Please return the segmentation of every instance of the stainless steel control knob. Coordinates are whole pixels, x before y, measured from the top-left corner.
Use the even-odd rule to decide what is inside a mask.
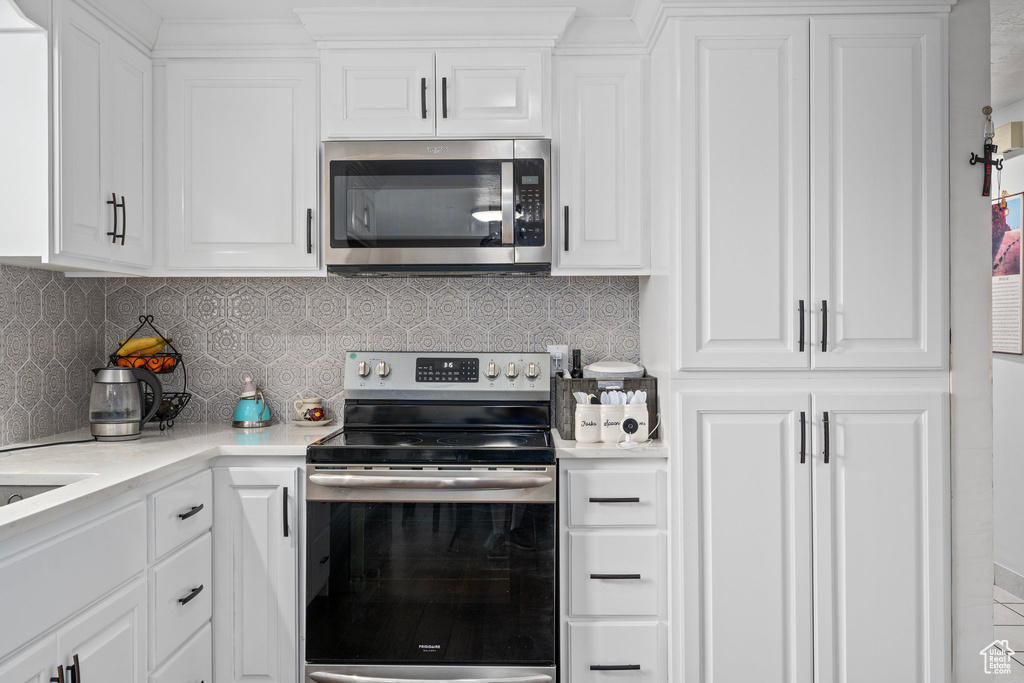
[[[365,378],[370,374],[371,370],[369,364],[365,361],[359,361],[357,365],[357,374],[361,377]]]
[[[381,361],[377,364],[376,369],[377,375],[382,378],[387,377],[390,373],[390,367],[385,361]]]
[[[499,370],[496,364],[493,361],[488,363],[485,370],[485,374],[488,378],[492,379],[496,378],[499,374]]]
[[[532,380],[537,378],[540,374],[540,368],[536,362],[530,362],[527,367],[524,374],[528,379]]]
[[[514,362],[510,362],[507,366],[505,372],[506,377],[510,379],[514,379],[518,374],[518,369]]]

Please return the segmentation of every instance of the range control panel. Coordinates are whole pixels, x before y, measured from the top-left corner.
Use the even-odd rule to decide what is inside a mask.
[[[418,399],[427,400],[550,400],[550,356],[546,353],[460,353],[351,351],[346,354],[345,379],[345,397],[390,400]]]

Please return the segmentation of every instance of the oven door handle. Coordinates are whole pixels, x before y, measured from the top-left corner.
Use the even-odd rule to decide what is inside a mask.
[[[408,683],[409,679],[405,678],[397,678],[375,677],[348,674],[321,672],[312,672],[308,674],[310,679],[316,683]],[[514,677],[482,678],[446,679],[416,679],[418,683],[551,683],[553,677],[543,674]]]
[[[384,489],[422,489],[426,490],[453,489],[497,490],[539,488],[552,483],[552,477],[545,475],[532,475],[492,476],[477,477],[471,476],[447,477],[419,476],[398,476],[388,475],[382,476],[351,474],[310,474],[309,482],[320,486],[337,488]],[[375,681],[390,679],[371,679]]]

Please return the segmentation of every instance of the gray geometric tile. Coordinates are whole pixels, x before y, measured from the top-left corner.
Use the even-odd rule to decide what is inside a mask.
[[[577,329],[581,321],[585,319],[589,320],[589,303],[585,294],[578,290],[572,289],[556,297],[550,304],[550,319],[554,324],[559,325],[567,329]]]
[[[14,319],[3,331],[4,341],[2,358],[8,366],[15,368],[19,367],[28,360],[30,349],[30,334],[28,328],[18,319]]]
[[[352,293],[349,297],[348,314],[352,319],[364,325],[370,326],[378,323],[385,319],[386,301],[383,294],[371,288]]]
[[[536,351],[544,351],[548,345],[564,345],[569,343],[569,330],[554,323],[545,323],[532,330],[530,334],[530,348]]]
[[[460,293],[447,288],[436,293],[427,296],[427,316],[434,322],[449,328],[457,326],[465,322],[468,317],[468,305],[467,298]]]
[[[65,364],[69,363],[76,354],[76,353],[82,351],[76,348],[76,330],[68,324],[59,324],[54,333],[54,356],[60,363]]]
[[[36,439],[44,437],[52,433],[53,425],[55,421],[55,412],[54,408],[44,402],[36,402],[30,412],[31,432],[31,438]]]
[[[324,353],[326,345],[326,333],[323,328],[311,322],[304,322],[287,331],[287,351],[292,358],[300,363],[310,361],[320,356]]]
[[[234,413],[238,400],[238,392],[234,393],[225,390],[220,392],[213,396],[206,398],[206,419],[211,422],[220,423],[228,423],[232,421]],[[241,384],[239,384],[239,391],[241,388]]]
[[[187,363],[189,391],[194,394],[206,396],[213,395],[219,391],[226,388],[226,367],[217,361],[206,357],[202,363]]]
[[[508,321],[490,329],[488,349],[496,352],[509,353],[517,352],[526,348],[529,342],[529,336],[526,330],[515,322]]]
[[[606,359],[608,355],[609,338],[604,330],[587,329],[572,332],[569,337],[569,344],[572,349],[580,349],[583,363],[587,364]]]
[[[169,285],[165,285],[147,294],[146,299],[146,305],[147,313],[154,316],[156,325],[162,325],[165,321],[183,318],[185,311],[185,299],[183,293],[175,287]]]
[[[387,310],[387,317],[389,321],[408,327],[423,319],[426,313],[425,298],[422,293],[408,290],[398,292],[388,299]]]
[[[610,290],[613,294],[609,295],[608,289],[590,297],[591,319],[600,324],[604,328],[614,328],[628,320],[628,301]]]
[[[15,371],[6,365],[0,364],[0,405],[8,406],[14,403],[16,395],[15,388]]]
[[[279,358],[285,354],[286,348],[286,336],[283,331],[272,325],[265,324],[257,329],[251,330],[246,333],[246,353],[264,362],[269,362]]]
[[[26,441],[31,438],[31,429],[29,412],[25,408],[18,404],[14,404],[5,410],[3,441],[5,445],[15,443]]]
[[[469,299],[469,317],[475,323],[487,326],[500,324],[508,319],[509,313],[508,294],[494,286],[487,286],[473,293]]]
[[[53,339],[54,331],[53,326],[43,321],[40,321],[34,325],[30,331],[29,341],[30,347],[30,357],[40,366],[44,365],[54,358],[54,343]]]
[[[335,358],[324,356],[307,367],[307,385],[312,395],[322,397],[329,397],[334,395],[343,384],[344,372],[344,360],[340,358]]]
[[[67,381],[65,368],[55,360],[51,360],[42,370],[42,382],[43,400],[53,407],[57,406],[63,398],[67,397]]]
[[[340,318],[344,318],[347,306],[347,297],[343,292],[333,291],[327,288],[319,288],[312,291],[309,296],[308,314],[311,320],[325,327],[329,326]]]
[[[635,363],[640,361],[640,351],[641,343],[639,331],[636,325],[627,324],[613,330],[610,336],[610,353],[611,357],[618,358],[626,361]]]
[[[20,405],[33,407],[42,402],[43,394],[43,383],[42,372],[38,366],[31,362],[24,365],[17,371],[15,380],[17,401]]]
[[[64,396],[55,407],[54,414],[54,433],[60,433],[73,430],[78,427],[79,419],[78,413],[81,407],[73,402],[70,396]]]
[[[53,328],[66,318],[65,301],[65,294],[63,290],[56,281],[51,281],[42,289],[42,319]]]
[[[110,319],[127,324],[137,321],[138,316],[143,314],[144,304],[144,296],[129,287],[119,287],[107,297],[106,314]]]
[[[235,325],[249,326],[266,318],[267,304],[266,294],[262,291],[253,286],[247,284],[229,293],[226,299],[226,314],[229,322]]]
[[[186,315],[203,325],[221,322],[225,315],[226,309],[225,296],[212,287],[204,286],[188,294],[186,300]]]
[[[327,333],[327,354],[334,356],[343,355],[350,351],[363,350],[367,348],[366,335],[362,328],[352,326],[344,324],[330,328]]]
[[[306,301],[302,293],[295,286],[280,286],[268,292],[269,317],[283,327],[287,328],[300,322],[306,318]]]
[[[219,325],[207,333],[207,352],[214,358],[222,361],[226,361],[239,355],[244,349],[244,333],[237,326],[222,320]]]
[[[403,351],[408,349],[408,334],[405,328],[400,325],[389,322],[385,322],[367,331],[367,343],[370,349],[378,349],[384,351]]]
[[[432,322],[428,321],[411,328],[408,334],[409,342],[409,350],[416,351],[448,351],[449,336],[447,329]]]
[[[32,325],[41,318],[41,293],[37,282],[27,282],[19,285],[15,291],[15,308],[18,318],[27,325]]]
[[[449,347],[451,351],[474,352],[485,351],[489,350],[488,345],[488,334],[486,329],[478,325],[471,323],[465,323],[455,330],[450,330],[449,341]]]
[[[14,317],[16,310],[16,295],[13,289],[4,288],[0,283],[0,329],[3,326],[5,321],[9,321]]]
[[[548,298],[528,289],[521,293],[512,295],[511,300],[512,305],[511,318],[523,325],[534,325],[546,321],[548,317]]]

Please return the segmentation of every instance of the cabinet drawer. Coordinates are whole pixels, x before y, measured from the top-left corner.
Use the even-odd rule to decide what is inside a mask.
[[[212,683],[212,628],[210,624],[206,624],[195,636],[162,667],[150,675],[149,679],[150,683]]]
[[[211,618],[212,540],[208,532],[151,570],[151,593],[153,601],[150,661],[154,665],[160,663]],[[199,586],[203,588],[183,605],[180,600],[187,599]]]
[[[150,504],[152,530],[151,541],[151,559],[155,560],[209,529],[212,523],[212,471],[206,470],[194,476],[167,487],[151,495]]]
[[[625,534],[594,534],[570,533],[570,614],[577,616],[620,615],[657,616],[664,602],[662,598],[664,581],[662,569],[665,565],[662,534],[654,532]]]
[[[569,683],[660,683],[665,680],[666,671],[665,640],[664,630],[659,622],[635,623],[572,623],[568,624],[569,654]]]
[[[570,470],[568,474],[569,522],[570,526],[657,526],[661,521],[661,471],[620,471],[606,470],[596,471]]]

